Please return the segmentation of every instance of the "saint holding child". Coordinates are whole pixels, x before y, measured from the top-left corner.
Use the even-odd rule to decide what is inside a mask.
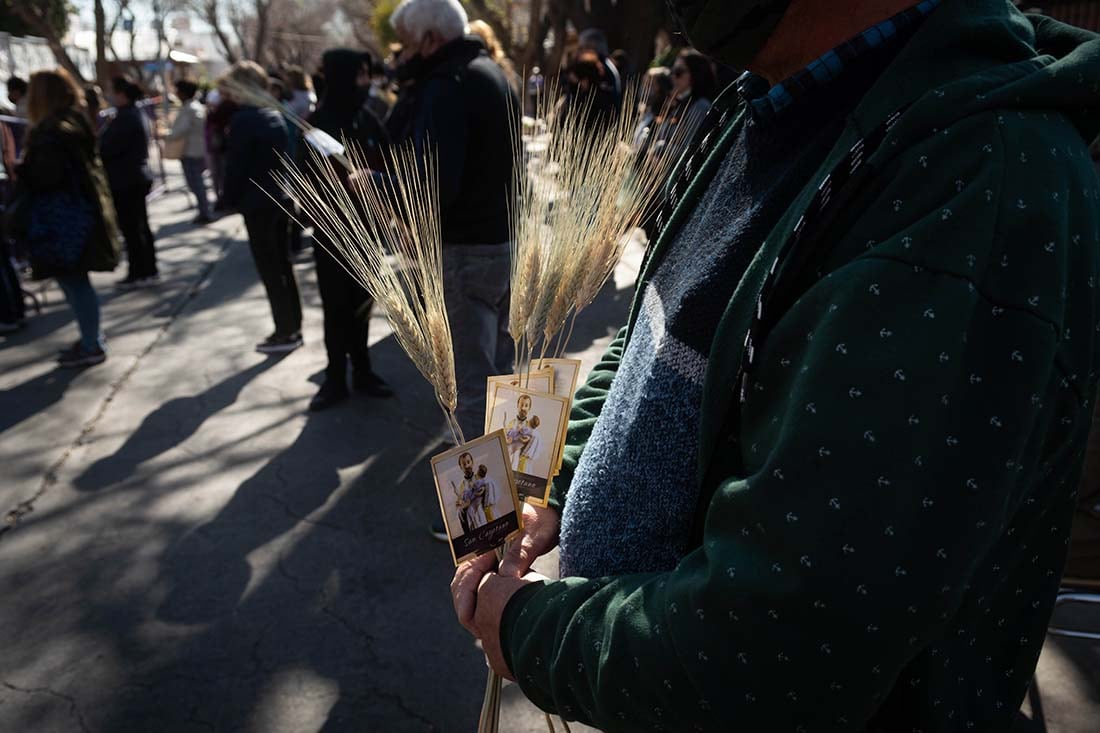
[[[506,415],[504,420],[505,438],[508,448],[513,470],[522,473],[529,473],[528,468],[529,462],[538,457],[541,446],[541,439],[538,430],[541,423],[538,417],[529,414],[532,408],[532,398],[528,395],[520,395],[517,402],[517,416],[509,422]]]

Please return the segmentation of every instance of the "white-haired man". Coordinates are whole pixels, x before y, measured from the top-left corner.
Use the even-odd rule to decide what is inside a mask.
[[[511,371],[511,341],[507,334],[510,264],[508,203],[513,173],[512,135],[518,127],[519,103],[499,66],[488,55],[480,39],[465,35],[468,15],[457,0],[403,0],[391,16],[391,23],[402,43],[402,64],[411,81],[402,92],[412,96],[408,118],[401,129],[390,129],[397,141],[412,140],[419,149],[435,149],[439,171],[445,298],[452,330],[461,336],[455,341],[456,376],[463,398],[457,417],[467,438],[480,435],[484,423],[486,377]],[[436,538],[447,539],[441,526],[432,528]]]

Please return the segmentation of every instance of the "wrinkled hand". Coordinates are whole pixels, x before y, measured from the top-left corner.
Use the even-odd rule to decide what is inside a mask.
[[[498,571],[500,575],[515,578],[522,578],[529,572],[534,561],[554,549],[558,544],[560,532],[560,516],[556,510],[551,508],[540,508],[524,503],[522,511],[524,524],[523,533],[512,542],[501,563]]]
[[[460,565],[451,586],[453,601],[459,621],[473,636],[481,641],[483,651],[490,666],[501,677],[514,681],[514,677],[504,660],[500,642],[500,624],[505,609],[513,594],[526,585],[548,579],[532,572],[522,578],[505,577],[491,571],[496,559],[492,553]]]

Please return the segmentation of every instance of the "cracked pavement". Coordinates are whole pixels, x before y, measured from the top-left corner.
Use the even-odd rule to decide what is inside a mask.
[[[305,306],[306,348],[279,360],[255,354],[251,346],[271,330],[270,314],[236,216],[194,229],[179,177],[171,178],[172,192],[150,205],[165,282],[159,291],[114,292],[109,284],[123,273],[97,276],[112,356],[104,366],[80,373],[55,371],[51,356],[74,338],[74,324],[55,286],[45,286],[46,308],[25,330],[0,341],[0,512],[9,517],[0,535],[0,733],[75,733],[474,731],[486,674],[482,654],[453,618],[448,587],[453,569],[446,547],[429,539],[426,526],[438,511],[427,461],[444,430],[433,397],[376,314],[371,329],[375,367],[396,389],[393,401],[356,398],[329,412],[310,416],[305,410],[324,365],[319,301],[308,255],[297,262]],[[1091,732],[1100,716],[1100,648],[1060,641],[1046,647],[1030,723],[1016,731]],[[625,317],[640,254],[635,246],[611,286],[578,322],[573,346],[590,367]],[[513,686],[505,687],[503,732],[542,733],[543,718]],[[555,573],[551,557],[539,570]]]
[[[195,229],[179,177],[171,178],[171,192],[149,206],[165,282],[161,289],[119,293],[110,286],[123,272],[95,275],[112,353],[106,365],[83,372],[58,372],[51,357],[75,337],[75,326],[55,285],[39,286],[47,304],[23,331],[0,342],[0,511],[6,518],[0,539],[0,731],[137,733],[187,731],[468,731],[476,727],[486,671],[480,651],[453,618],[448,587],[453,568],[446,546],[430,539],[426,528],[438,511],[427,462],[444,430],[433,397],[375,313],[371,333],[375,366],[398,394],[387,402],[358,397],[320,416],[305,411],[324,366],[319,299],[308,254],[296,261],[304,298],[306,348],[278,360],[254,353],[252,345],[272,330],[269,310],[250,258],[239,216]],[[617,289],[611,287],[575,340],[593,363],[628,307],[632,274],[627,271]],[[514,688],[507,689],[504,731],[544,731],[543,718]]]

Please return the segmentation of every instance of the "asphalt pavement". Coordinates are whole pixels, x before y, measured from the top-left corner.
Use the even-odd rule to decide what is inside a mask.
[[[92,278],[101,294],[111,357],[103,366],[80,372],[58,371],[52,356],[76,338],[73,321],[55,285],[35,285],[45,307],[22,331],[0,340],[0,513],[10,519],[0,530],[0,733],[244,731],[262,733],[370,731],[474,731],[486,672],[481,652],[454,620],[448,589],[453,567],[446,546],[430,539],[426,528],[438,512],[427,460],[438,448],[444,427],[429,389],[396,344],[378,312],[370,328],[375,369],[394,387],[396,398],[379,401],[360,396],[321,415],[306,411],[325,365],[319,299],[308,253],[296,265],[305,303],[305,348],[279,359],[256,354],[252,346],[272,330],[270,314],[236,215],[196,228],[178,175],[172,175],[169,193],[150,205],[164,284],[155,290],[121,292],[111,287],[124,271]],[[1047,645],[1035,698],[1019,731],[1095,732],[1100,715],[1100,645],[1061,641]],[[625,318],[642,250],[635,243],[613,282],[578,322],[570,351],[590,368]],[[510,685],[506,690],[502,731],[546,731],[542,716]],[[554,557],[540,568],[553,574]]]

